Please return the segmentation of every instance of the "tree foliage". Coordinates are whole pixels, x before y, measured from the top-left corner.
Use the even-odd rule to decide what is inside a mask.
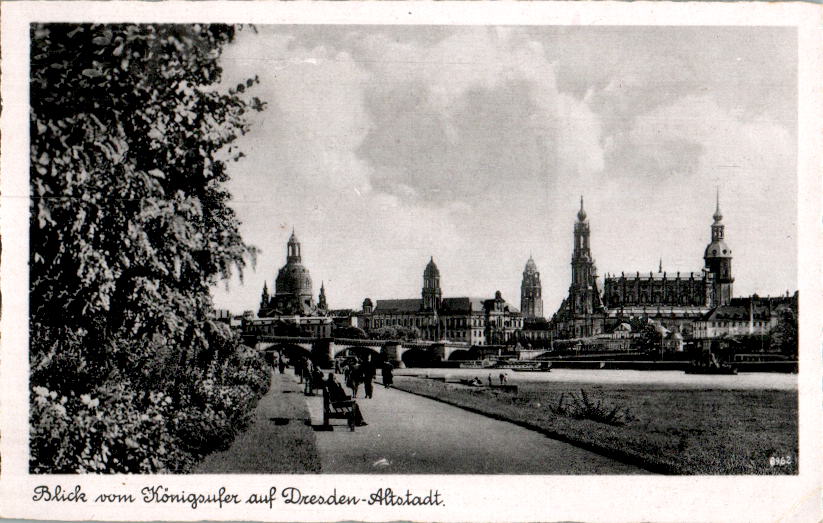
[[[367,339],[368,337],[367,333],[362,329],[358,327],[352,326],[342,326],[335,328],[332,332],[332,336],[337,338],[352,339]]]
[[[662,335],[652,322],[644,322],[638,331],[638,336],[634,341],[634,349],[652,354],[659,354],[661,350],[663,337]]]
[[[795,310],[791,308],[786,308],[781,311],[778,323],[771,331],[770,343],[772,349],[790,357],[797,358],[799,349],[798,342],[798,325],[797,314]]]
[[[409,327],[397,325],[398,326],[386,326],[374,329],[369,332],[371,338],[383,340],[401,340],[412,341],[419,340],[422,335],[420,331],[417,327]]]
[[[231,144],[248,130],[247,112],[263,109],[264,103],[245,92],[257,82],[256,77],[229,89],[222,85],[219,58],[223,47],[234,39],[236,28],[222,25],[100,25],[36,24],[31,27],[30,118],[31,195],[30,242],[30,318],[32,375],[33,403],[66,397],[65,405],[79,407],[78,398],[87,394],[116,395],[112,383],[130,383],[138,405],[149,406],[159,393],[168,394],[180,405],[191,397],[197,383],[215,372],[235,372],[224,367],[238,349],[237,339],[210,319],[213,309],[209,289],[215,282],[243,269],[256,252],[240,238],[238,221],[228,202],[226,163],[242,156]],[[164,468],[151,463],[142,467]],[[105,466],[118,469],[110,460]]]

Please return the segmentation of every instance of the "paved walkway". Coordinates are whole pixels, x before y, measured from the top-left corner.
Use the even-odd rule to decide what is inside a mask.
[[[323,473],[367,474],[372,473],[397,474],[480,474],[489,473],[512,474],[648,474],[644,470],[612,460],[507,422],[496,420],[449,405],[394,389],[386,389],[376,384],[373,399],[364,399],[362,387],[357,401],[368,425],[351,433],[343,420],[331,420],[333,430],[315,432]],[[306,398],[313,426],[322,425],[322,396]]]

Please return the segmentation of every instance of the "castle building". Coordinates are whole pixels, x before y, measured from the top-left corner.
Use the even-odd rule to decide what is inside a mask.
[[[539,319],[543,318],[542,286],[540,279],[540,274],[532,257],[530,256],[526,264],[523,274],[521,286],[521,298],[520,307],[524,320]]]
[[[278,272],[275,282],[275,293],[271,297],[265,281],[261,296],[261,300],[258,317],[286,316],[307,316],[315,314],[317,310],[312,291],[312,282],[308,269],[302,264],[301,245],[293,230],[287,244],[287,254],[286,263]],[[323,303],[321,308],[325,308],[325,289],[322,287],[320,297]]]
[[[706,315],[713,308],[730,303],[732,294],[731,250],[725,242],[724,231],[718,197],[711,230],[711,240],[703,254],[704,267],[701,272],[673,273],[664,271],[661,262],[657,272],[623,272],[619,275],[605,274],[602,296],[597,286],[597,275],[589,244],[590,229],[582,199],[574,229],[574,245],[572,257],[572,280],[568,295],[552,319],[554,333],[559,338],[572,338],[593,336],[609,331],[618,326],[627,318],[640,317],[651,319],[673,330],[680,330]]]
[[[442,297],[440,272],[432,257],[424,269],[421,299],[381,299],[374,302],[369,298],[364,298],[362,310],[357,315],[358,327],[368,331],[385,327],[404,327],[419,329],[421,340],[438,341],[444,340],[475,345],[502,344],[514,338],[522,326],[522,317],[519,311],[505,301],[498,290],[492,299],[468,297]]]

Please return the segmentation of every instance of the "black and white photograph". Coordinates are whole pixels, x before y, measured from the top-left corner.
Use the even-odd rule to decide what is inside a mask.
[[[819,262],[804,270],[820,239],[803,242],[804,220],[818,216],[820,195],[804,200],[803,156],[800,32],[795,25],[697,23],[692,25],[497,23],[298,22],[150,21],[139,18],[94,22],[31,20],[26,25],[28,165],[18,178],[26,249],[18,285],[26,290],[26,375],[17,377],[22,438],[9,439],[5,417],[3,466],[31,478],[33,503],[78,501],[86,478],[105,486],[107,477],[131,478],[136,500],[198,509],[188,519],[214,514],[213,477],[239,491],[245,477],[293,478],[254,501],[242,490],[236,503],[404,505],[436,509],[450,500],[443,488],[402,488],[404,477],[531,485],[545,477],[688,478],[780,478],[788,483],[811,471],[801,455],[803,372],[819,375],[802,356],[804,343],[819,354],[819,339],[804,338],[805,321],[820,325],[803,282],[819,277]],[[343,479],[351,476],[369,484],[359,492]],[[388,513],[346,519],[397,518]],[[310,487],[323,476],[329,488]]]

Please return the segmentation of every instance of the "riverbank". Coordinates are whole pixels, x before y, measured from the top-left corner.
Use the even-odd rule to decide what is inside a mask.
[[[583,384],[572,382],[521,382],[517,394],[481,388],[474,388],[423,378],[396,376],[395,384],[398,388],[539,431],[550,436],[622,461],[636,464],[651,471],[674,474],[797,474],[798,431],[797,426],[797,390],[740,390],[681,388],[676,386],[627,384]],[[592,402],[601,401],[608,411],[617,406],[625,425],[613,425],[588,419],[580,419],[552,412],[569,408],[572,393],[579,399],[582,387]],[[566,405],[559,403],[562,394]]]
[[[259,402],[252,421],[246,431],[239,435],[229,449],[209,455],[195,468],[194,473],[209,474],[244,473],[267,474],[288,474],[319,473],[321,469],[314,430],[306,422],[310,417],[302,390],[302,385],[298,384],[289,370],[286,374],[272,373],[270,390]]]

